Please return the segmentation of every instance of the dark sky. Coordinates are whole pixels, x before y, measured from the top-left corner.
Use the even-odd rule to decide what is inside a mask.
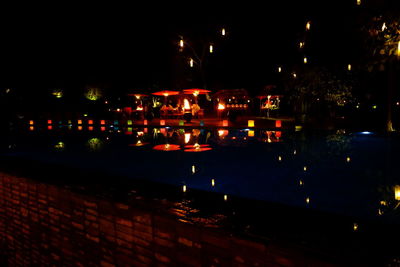
[[[357,58],[357,41],[354,34],[355,16],[358,11],[354,0],[344,1],[325,0],[321,1],[267,1],[257,4],[248,3],[219,5],[200,1],[190,3],[198,6],[170,5],[159,5],[155,2],[149,3],[146,7],[114,4],[101,5],[97,3],[90,5],[48,5],[38,6],[37,2],[33,6],[3,7],[0,14],[0,41],[1,87],[16,87],[35,90],[47,90],[52,87],[80,87],[91,84],[117,88],[150,88],[155,86],[173,89],[179,79],[186,79],[179,63],[179,54],[176,48],[179,34],[186,36],[195,43],[210,40],[216,40],[215,52],[208,60],[207,76],[212,86],[219,88],[260,87],[274,82],[274,72],[277,64],[301,64],[302,57],[297,48],[298,42],[303,36],[306,21],[311,20],[312,24],[307,51],[310,62],[329,65],[342,64]],[[226,27],[228,36],[224,41],[218,40],[218,33],[221,27]]]

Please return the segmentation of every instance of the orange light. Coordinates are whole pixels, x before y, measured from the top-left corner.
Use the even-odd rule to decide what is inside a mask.
[[[228,135],[229,133],[229,131],[227,130],[218,130],[218,136],[220,137],[224,137]]]
[[[228,125],[228,120],[223,120],[222,122],[222,126],[225,127],[229,126]]]
[[[395,200],[399,200],[400,202],[400,185],[396,185],[394,188],[395,194]]]
[[[224,110],[225,109],[225,105],[224,105],[220,103],[218,105],[218,110]]]
[[[282,124],[281,120],[276,120],[275,125],[276,128],[280,128],[282,125]]]
[[[52,125],[48,125],[47,129],[50,130],[52,130],[53,126]]]
[[[160,124],[161,126],[165,126],[165,120],[160,120]]]
[[[282,133],[281,131],[276,131],[275,134],[276,138],[280,139],[279,138],[281,137]]]
[[[105,125],[105,120],[101,120],[100,123],[101,125]]]
[[[34,129],[34,126],[30,126],[29,129],[31,131],[35,130]]]
[[[89,126],[88,129],[89,131],[93,131],[94,127],[93,129],[93,126]]]
[[[88,124],[91,125],[93,125],[93,120],[88,120]]]
[[[82,120],[78,120],[78,124],[81,125],[82,124]]]
[[[34,125],[34,121],[32,120],[30,120],[29,123],[29,125]]]
[[[248,120],[248,127],[255,127],[255,123],[254,120]]]
[[[143,125],[148,125],[148,121],[146,120],[144,120],[143,123]]]
[[[48,120],[47,122],[48,124],[52,124],[52,120]]]
[[[249,130],[248,133],[249,138],[250,137],[254,137],[254,130]]]
[[[78,126],[78,130],[80,131],[84,128],[82,126]]]
[[[160,131],[161,134],[165,135],[166,133],[166,128],[161,128]]]

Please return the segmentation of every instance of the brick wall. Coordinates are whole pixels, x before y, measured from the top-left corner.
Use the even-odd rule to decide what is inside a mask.
[[[7,262],[9,266],[102,266],[106,267],[117,266],[312,266],[332,266],[307,256],[303,252],[270,244],[263,244],[235,237],[218,229],[210,229],[180,222],[173,217],[165,213],[156,212],[157,209],[143,207],[134,203],[120,203],[81,194],[54,185],[44,184],[28,179],[0,173],[0,260]]]

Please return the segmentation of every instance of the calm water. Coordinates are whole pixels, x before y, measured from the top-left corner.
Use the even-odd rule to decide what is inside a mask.
[[[400,185],[400,168],[399,159],[400,139],[371,133],[352,133],[341,130],[332,132],[307,133],[303,131],[278,132],[262,130],[234,129],[225,130],[219,129],[126,128],[122,129],[108,128],[104,131],[70,129],[63,127],[50,130],[41,130],[37,129],[16,134],[3,141],[2,154],[14,157],[21,157],[48,163],[60,163],[67,166],[99,171],[132,179],[142,179],[179,186],[182,191],[185,184],[186,190],[197,189],[221,193],[221,199],[225,194],[228,198],[236,196],[309,208],[367,219],[376,219],[399,223],[400,217],[397,208],[399,201],[395,199],[396,185]]]

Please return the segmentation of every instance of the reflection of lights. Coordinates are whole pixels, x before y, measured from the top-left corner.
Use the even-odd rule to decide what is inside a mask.
[[[400,202],[400,185],[396,185],[394,188],[395,194],[395,200],[399,200]]]
[[[191,133],[185,133],[184,136],[184,141],[186,145],[190,140],[191,136]]]
[[[183,185],[182,190],[184,193],[188,190],[187,189],[186,185]]]
[[[347,162],[350,162],[351,160],[350,156],[349,158],[348,156],[346,159]]]
[[[353,223],[353,230],[356,231],[357,231],[359,227],[357,223]]]
[[[212,187],[216,186],[215,185],[215,180],[213,179],[212,178],[211,183]]]

